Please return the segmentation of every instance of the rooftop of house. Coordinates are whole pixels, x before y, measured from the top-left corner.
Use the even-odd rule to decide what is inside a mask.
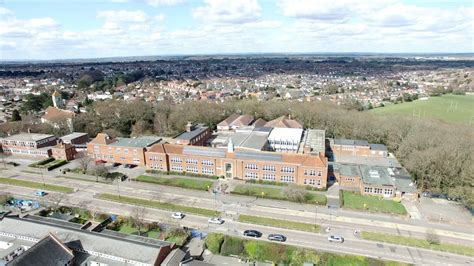
[[[59,220],[35,216],[27,215],[23,218],[13,217],[5,217],[0,223],[0,232],[2,232],[24,237],[27,241],[28,237],[32,240],[25,243],[32,247],[35,242],[33,240],[38,240],[43,238],[51,232],[62,242],[69,248],[73,250],[81,249],[101,253],[108,256],[100,257],[108,260],[108,264],[113,264],[124,263],[118,261],[117,258],[149,264],[154,264],[156,260],[160,248],[172,245],[170,243],[149,238],[123,234],[116,232],[105,230],[99,233],[86,230],[80,229],[81,225]],[[1,255],[9,250],[0,250]],[[57,265],[55,264],[40,264],[43,265]],[[92,256],[96,259],[100,256]],[[2,235],[1,240],[4,240]]]
[[[208,127],[203,125],[204,124],[199,124],[195,126],[194,126],[191,131],[185,131],[178,135],[179,136],[174,137],[174,139],[183,140],[190,140],[194,138],[204,132],[209,129]]]
[[[302,129],[303,127],[298,121],[290,119],[288,119],[284,116],[282,116],[280,117],[270,121],[265,124],[266,127],[281,128],[300,128]]]
[[[161,141],[162,138],[158,137],[146,136],[139,136],[141,137],[131,138],[117,138],[116,141],[110,144],[112,146],[132,147],[141,148],[149,147],[150,146]]]
[[[63,142],[69,142],[74,139],[81,137],[88,136],[88,133],[74,132],[73,133],[63,136],[60,138]]]
[[[26,141],[38,141],[53,137],[55,136],[53,135],[48,134],[30,133],[22,133],[18,134],[10,136],[3,138],[3,140]]]
[[[360,165],[359,167],[362,175],[362,180],[364,184],[376,185],[385,186],[393,186],[395,185],[387,169],[387,167],[377,166]]]
[[[388,150],[386,146],[383,144],[369,144],[371,150],[383,151],[387,151]]]
[[[48,121],[64,119],[68,119],[73,117],[75,116],[74,112],[68,111],[69,110],[64,110],[51,106],[49,106],[45,111],[45,113],[41,118]]]

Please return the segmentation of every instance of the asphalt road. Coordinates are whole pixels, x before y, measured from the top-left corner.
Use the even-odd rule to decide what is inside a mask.
[[[325,251],[339,253],[361,255],[380,259],[401,261],[409,263],[435,265],[443,263],[451,265],[470,265],[474,264],[474,260],[469,257],[442,252],[433,251],[396,245],[366,241],[352,237],[346,237],[345,243],[331,243],[327,241],[327,234],[317,234],[292,230],[247,224],[234,221],[225,217],[226,221],[223,225],[209,225],[207,222],[208,217],[205,217],[187,214],[185,218],[181,220],[176,220],[171,218],[171,212],[154,209],[146,209],[145,218],[151,221],[159,221],[165,223],[195,228],[207,232],[221,232],[227,234],[241,236],[243,231],[247,229],[255,229],[260,231],[264,234],[261,240],[265,240],[267,235],[271,233],[281,233],[287,236],[287,243],[293,245]],[[79,186],[77,192],[66,195],[52,192],[38,200],[53,200],[61,198],[61,204],[84,207],[97,212],[102,212],[113,213],[128,216],[133,210],[134,206],[101,200],[94,197],[94,192],[87,188],[96,187],[94,185]],[[33,196],[35,189],[11,186],[0,185],[0,190],[9,192],[14,195],[29,198],[38,198]],[[330,233],[345,235],[345,231],[333,227]]]

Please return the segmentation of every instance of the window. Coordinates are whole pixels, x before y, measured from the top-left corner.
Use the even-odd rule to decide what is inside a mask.
[[[355,180],[355,178],[353,177],[346,177],[345,180],[349,182],[354,182]]]
[[[364,192],[367,193],[372,193],[372,191],[373,191],[371,187],[364,187]]]
[[[272,181],[276,180],[276,178],[275,174],[269,174],[265,173],[264,175],[263,173],[263,180],[267,180]]]
[[[294,182],[294,177],[292,176],[281,176],[281,182],[285,182],[289,183],[290,182]]]
[[[125,154],[128,154],[128,149],[125,149],[123,150]]]
[[[391,196],[393,194],[393,190],[391,189],[384,189],[384,195],[389,196]]]
[[[314,179],[304,179],[304,184],[307,185],[314,185],[316,184],[316,180]]]
[[[255,172],[245,172],[245,178],[248,179],[256,179],[258,178],[258,174]]]
[[[183,171],[183,167],[180,165],[171,165],[171,167],[170,167],[172,171]]]
[[[281,172],[288,173],[293,173],[295,172],[295,168],[293,167],[287,167],[285,166],[281,168]]]
[[[116,148],[116,153],[121,153],[121,149],[120,148]]]
[[[263,168],[264,171],[271,171],[275,172],[276,171],[276,167],[273,165],[264,165]]]
[[[186,159],[186,163],[189,164],[197,164],[198,162],[198,160],[196,159]]]
[[[257,170],[258,168],[257,164],[246,164],[245,169]]]
[[[213,175],[214,173],[214,169],[210,168],[202,168],[202,173],[205,174],[209,174]]]
[[[170,161],[173,162],[177,163],[181,163],[182,162],[182,158],[178,157],[171,157]]]
[[[309,169],[311,170],[305,170],[304,173],[305,176],[315,176],[317,175],[317,171],[313,169]]]
[[[187,166],[186,169],[187,172],[196,173],[200,172],[199,171],[197,167],[195,166]]]
[[[212,166],[214,165],[214,162],[210,160],[202,160],[201,164],[202,163],[203,164],[201,165]]]

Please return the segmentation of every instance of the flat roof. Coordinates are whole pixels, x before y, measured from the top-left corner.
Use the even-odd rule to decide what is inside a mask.
[[[194,129],[189,132],[186,131],[175,137],[174,139],[177,139],[190,140],[194,138],[208,129],[208,127],[207,126],[197,125]]]
[[[310,147],[313,152],[321,152],[325,151],[325,130],[309,129],[308,129],[306,134],[307,134],[305,142],[305,145]]]
[[[86,136],[89,134],[87,133],[78,132],[74,132],[72,133],[61,137],[60,139],[64,141],[69,141],[73,139],[81,137]]]
[[[386,151],[388,150],[386,146],[383,144],[369,144],[371,150]]]
[[[362,180],[364,184],[376,185],[387,186],[393,186],[395,185],[387,169],[387,167],[378,166],[360,165],[359,167],[362,174]]]
[[[367,165],[379,166],[390,167],[401,167],[400,163],[398,161],[395,157],[375,157],[361,156],[339,155],[335,155],[334,157],[334,161],[338,163],[354,164]]]
[[[113,146],[136,147],[143,148],[150,146],[155,143],[159,142],[162,138],[161,137],[145,136],[140,136],[142,137],[132,138],[117,138],[117,140],[109,145]]]
[[[294,143],[298,143],[299,144],[301,140],[303,132],[303,129],[299,128],[274,128],[270,133],[268,140],[281,140],[290,141]]]
[[[361,176],[361,172],[358,166],[359,165],[347,164],[338,164],[337,166],[337,170],[338,168],[340,174],[346,176]]]
[[[73,223],[63,221],[56,224],[58,220],[47,218],[34,216],[36,219],[30,219],[31,215],[27,215],[25,218],[11,217],[5,217],[0,223],[0,231],[3,232],[36,239],[41,239],[51,232],[69,247],[79,244],[84,250],[93,251],[120,258],[136,261],[153,265],[157,257],[160,248],[172,244],[167,242],[149,239],[155,241],[152,243],[141,241],[137,238],[129,239],[127,235],[118,233],[113,236],[111,235],[83,230],[77,228],[69,225]]]
[[[334,139],[334,144],[341,145],[348,145],[365,146],[369,146],[369,144],[367,140],[362,140],[344,139]]]
[[[3,138],[3,140],[25,141],[38,141],[52,137],[54,137],[54,135],[47,134],[31,133],[19,133],[21,134],[17,134]]]

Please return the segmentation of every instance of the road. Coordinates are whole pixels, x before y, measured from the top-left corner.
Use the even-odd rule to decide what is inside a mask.
[[[231,235],[242,236],[242,232],[247,229],[255,229],[260,231],[264,234],[261,240],[265,240],[267,235],[271,233],[281,233],[287,236],[287,244],[324,251],[365,256],[387,260],[392,260],[416,264],[424,264],[435,265],[443,263],[450,265],[470,265],[474,264],[473,258],[448,253],[382,243],[367,241],[353,237],[347,236],[345,243],[329,243],[327,240],[327,234],[319,234],[255,225],[251,225],[235,221],[230,218],[224,217],[225,223],[221,225],[209,225],[207,222],[208,217],[199,216],[187,214],[183,220],[176,220],[171,218],[171,212],[155,209],[147,209],[145,215],[146,219],[150,221],[159,221],[165,223],[195,228],[207,232],[219,232]],[[132,213],[134,206],[120,203],[106,201],[95,198],[93,192],[79,188],[78,192],[68,194],[62,198],[61,204],[86,208],[99,212],[112,213],[126,216]],[[60,198],[61,193],[50,192],[45,198],[39,198],[32,196],[35,190],[27,188],[3,185],[0,185],[0,190],[9,192],[16,196],[44,200]],[[333,228],[331,233],[344,235],[344,232],[337,228]]]

